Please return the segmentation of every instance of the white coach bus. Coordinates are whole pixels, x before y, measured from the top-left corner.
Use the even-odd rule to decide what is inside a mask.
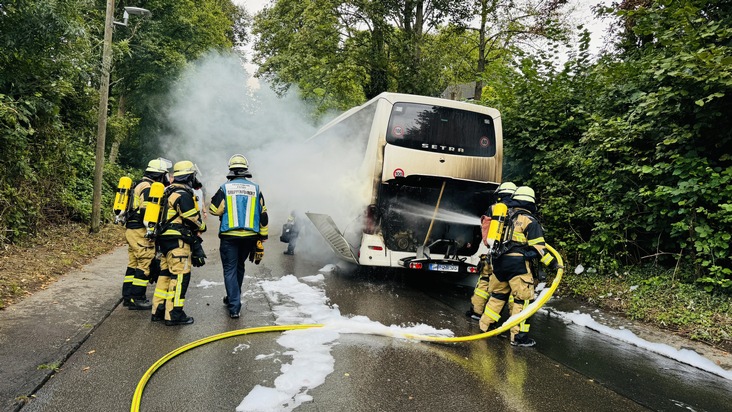
[[[341,233],[330,216],[318,213],[306,214],[340,258],[364,266],[402,268],[451,274],[462,277],[477,273],[481,241],[479,217],[491,204],[493,192],[502,178],[502,132],[500,114],[496,109],[469,103],[430,97],[392,93],[382,93],[366,103],[344,113],[325,125],[311,139],[339,139],[363,159],[361,165],[351,165],[360,171],[358,182],[363,186],[365,208],[363,217],[350,233]]]

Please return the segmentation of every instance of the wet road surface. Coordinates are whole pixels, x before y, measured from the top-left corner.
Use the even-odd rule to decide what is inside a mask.
[[[444,411],[448,410],[535,411],[610,411],[671,410],[718,411],[729,410],[732,388],[729,381],[616,341],[581,327],[570,325],[544,311],[535,317],[531,332],[540,344],[534,348],[513,348],[504,337],[450,345],[415,342],[379,336],[341,334],[331,351],[335,370],[327,376],[324,383],[306,392],[313,400],[298,406],[297,411]],[[154,362],[167,353],[192,341],[230,330],[275,324],[272,305],[259,286],[260,281],[277,279],[284,275],[311,276],[332,260],[282,255],[285,245],[274,240],[267,241],[265,261],[259,266],[247,264],[245,307],[239,320],[230,319],[221,301],[224,292],[216,235],[208,234],[204,244],[209,258],[206,266],[194,270],[184,310],[197,321],[189,327],[169,327],[149,321],[149,312],[130,311],[119,305],[39,391],[23,411],[129,410],[137,382]],[[256,385],[271,386],[291,357],[277,342],[278,332],[234,337],[204,345],[172,359],[155,373],[145,388],[141,411],[174,410],[189,411],[234,410]],[[326,279],[318,285],[343,316],[360,315],[387,325],[420,324],[449,329],[459,336],[479,333],[477,325],[463,316],[471,290],[403,275],[342,273],[324,273]],[[208,285],[203,280],[219,284]]]

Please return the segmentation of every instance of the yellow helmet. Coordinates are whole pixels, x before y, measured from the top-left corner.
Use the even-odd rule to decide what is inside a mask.
[[[513,182],[502,182],[496,189],[494,193],[498,196],[501,197],[510,196],[516,191],[517,187]]]
[[[173,163],[168,160],[161,157],[160,158],[154,159],[149,162],[145,172],[166,173]]]
[[[175,163],[174,168],[174,176],[181,176],[194,173],[197,171],[195,165],[190,161],[185,160]]]
[[[534,190],[527,186],[521,186],[516,189],[512,196],[512,200],[525,201],[532,203],[535,203],[535,194]]]
[[[240,154],[234,154],[229,160],[228,165],[230,170],[233,169],[248,169],[248,161],[245,156],[244,156]]]

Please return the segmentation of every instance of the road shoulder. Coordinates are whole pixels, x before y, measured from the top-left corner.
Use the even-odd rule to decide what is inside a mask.
[[[3,367],[0,371],[0,393],[3,410],[17,410],[54,372],[88,337],[100,323],[104,320],[120,301],[122,280],[121,268],[125,267],[127,259],[126,247],[119,247],[109,253],[99,256],[83,267],[65,274],[45,289],[39,291],[0,312],[0,363]]]

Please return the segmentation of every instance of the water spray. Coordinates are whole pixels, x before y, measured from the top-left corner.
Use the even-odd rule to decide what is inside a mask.
[[[435,221],[440,221],[467,225],[480,226],[480,218],[472,214],[442,209],[434,217]],[[393,207],[392,210],[404,215],[427,218],[432,218],[432,212],[423,205],[410,205],[408,208],[401,205],[398,207]]]

